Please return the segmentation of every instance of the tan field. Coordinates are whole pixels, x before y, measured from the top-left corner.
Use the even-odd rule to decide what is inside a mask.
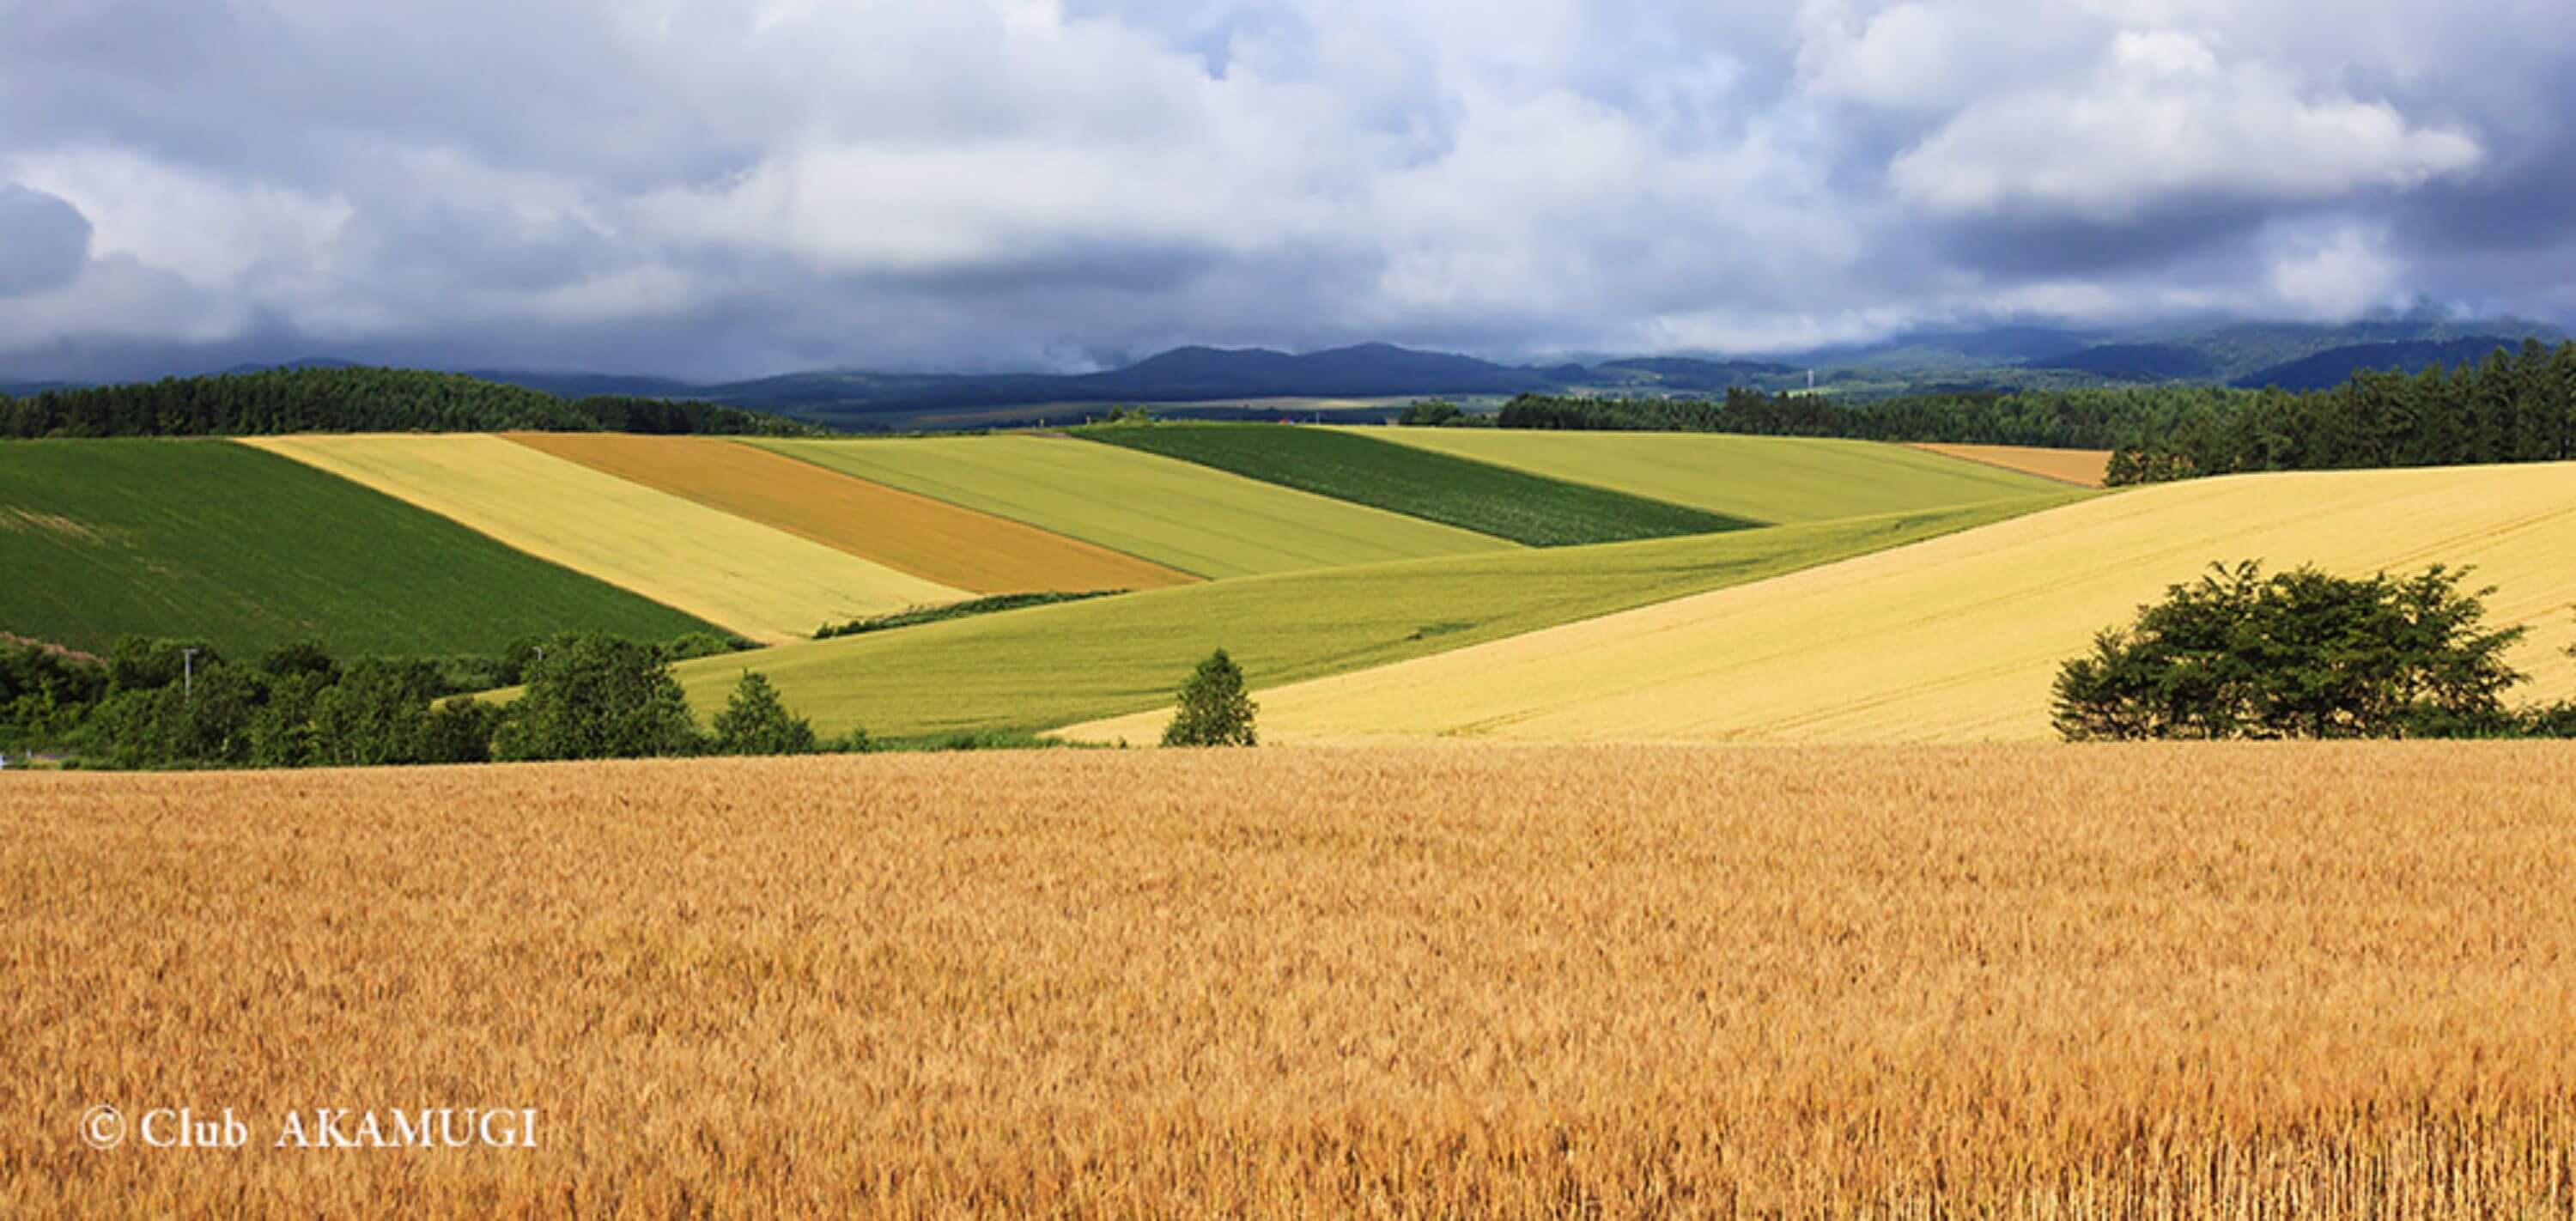
[[[960,601],[973,595],[741,517],[541,452],[494,434],[260,437],[243,440],[440,514],[521,551],[616,585],[767,644],[804,639],[821,626],[904,608]]]
[[[2099,488],[2104,487],[2111,450],[2082,450],[2019,446],[1918,443],[1910,447],[1925,451],[2030,474],[2079,486]]]
[[[598,433],[522,433],[509,439],[541,451],[832,547],[939,584],[984,593],[1150,589],[1192,583],[1192,576],[1099,546],[837,472],[729,438]]]
[[[2051,683],[2061,662],[2084,652],[2096,631],[2132,621],[2138,607],[2217,563],[2257,559],[2276,569],[2312,562],[2339,573],[2414,572],[2434,563],[2476,566],[2474,585],[2493,584],[2491,623],[2533,628],[2510,658],[2535,680],[2515,693],[2532,701],[2576,697],[2576,664],[2559,653],[2576,641],[2576,464],[2236,476],[2137,489],[1799,573],[1357,673],[1257,692],[1262,733],[1281,742],[1433,735],[1579,741],[1803,740],[1857,742],[2049,740]],[[1076,739],[1151,741],[1167,714],[1150,713],[1068,729]]]
[[[2576,1210],[2576,757],[2539,743],[2097,748],[1522,748],[964,755],[276,774],[10,776],[1,780],[0,1216],[117,1215],[1147,1217],[2541,1217]],[[535,1112],[536,1148],[277,1149],[286,1111],[480,1108]],[[143,1148],[145,1116],[177,1106],[244,1121],[242,1149]],[[119,1109],[116,1148],[85,1145],[84,1122],[98,1105]]]

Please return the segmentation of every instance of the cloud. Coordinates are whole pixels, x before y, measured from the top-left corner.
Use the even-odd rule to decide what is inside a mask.
[[[2328,21],[2287,0],[1754,0],[1491,0],[1472,11],[1428,0],[390,0],[358,7],[319,0],[0,6],[0,201],[0,370],[154,372],[197,344],[208,361],[328,353],[456,365],[542,364],[729,376],[807,365],[952,368],[1091,363],[1187,341],[1305,346],[1383,338],[1515,357],[1610,348],[1756,348],[2002,314],[2084,321],[2224,306],[2333,314],[2421,287],[2511,310],[2566,309],[2572,273],[2564,152],[2576,144],[2576,17],[2541,0],[2500,0],[2499,20],[2468,23],[2402,0],[2353,0]]]
[[[61,287],[76,278],[87,261],[93,228],[79,210],[60,198],[14,184],[0,185],[0,298],[17,297]]]
[[[2204,41],[2178,32],[2118,34],[2096,73],[2082,84],[1986,97],[1969,104],[1891,166],[1891,179],[1902,196],[1942,214],[2020,211],[2118,221],[2152,213],[2161,202],[2181,198],[2213,198],[2296,204],[2338,199],[2358,191],[2408,188],[2476,166],[2484,151],[2465,131],[2412,124],[2390,105],[2304,89],[2288,72],[2262,62],[2224,62]]]

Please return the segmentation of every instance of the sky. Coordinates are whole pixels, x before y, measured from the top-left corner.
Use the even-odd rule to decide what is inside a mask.
[[[2194,316],[2341,319],[2426,301],[2470,313],[2576,320],[2576,12],[2562,0],[2484,0],[2470,16],[2416,0],[1751,0],[157,0],[0,0],[0,375],[101,379],[318,355],[453,368],[585,369],[714,379],[816,367],[1085,370],[1184,343],[1305,349],[1379,340],[1521,360],[1574,352],[1765,352],[2001,320],[2123,328]]]

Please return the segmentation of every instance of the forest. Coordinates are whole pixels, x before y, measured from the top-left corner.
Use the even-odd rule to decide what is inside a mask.
[[[654,434],[825,435],[824,429],[780,416],[701,402],[624,396],[595,396],[569,400],[542,392],[455,374],[380,368],[351,367],[268,370],[39,393],[18,400],[0,396],[0,438],[262,435],[320,432],[489,432],[498,431],[621,432]]]
[[[1494,421],[1503,428],[1686,431],[1966,444],[2000,444],[2112,450],[2111,483],[2124,484],[2239,472],[2558,461],[2576,458],[2576,342],[2550,347],[2527,340],[2519,350],[2497,349],[2482,361],[2410,374],[2364,370],[2334,389],[2305,393],[2195,385],[1910,396],[1848,407],[1821,396],[1731,390],[1720,400],[1519,396]]]

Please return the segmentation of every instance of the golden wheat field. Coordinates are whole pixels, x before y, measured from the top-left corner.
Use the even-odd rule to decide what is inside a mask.
[[[276,774],[8,776],[0,786],[0,1215],[1403,1217],[1965,1216],[2238,1218],[2567,1216],[2576,1188],[2576,752],[2538,744],[1848,749],[1436,746],[1368,751],[1072,752]],[[534,1110],[535,1148],[281,1150],[282,1114],[320,1108]],[[242,1149],[91,1148],[81,1137],[95,1106],[118,1107],[131,1134],[152,1108],[232,1109],[252,1134]]]
[[[2138,607],[2221,563],[2258,559],[2274,570],[2310,563],[2342,574],[2415,573],[2434,563],[2476,567],[2472,587],[2492,586],[2490,625],[2532,629],[2508,658],[2532,678],[2513,698],[2543,702],[2576,697],[2576,665],[2562,651],[2576,644],[2576,463],[2492,467],[2266,474],[2204,479],[2128,490],[1840,563],[1365,671],[1260,691],[1263,732],[1281,741],[1354,741],[1436,735],[1563,741],[1775,741],[1946,742],[2051,740],[2051,685],[2061,663],[2084,652],[2096,631],[2133,621]],[[1147,741],[1169,714],[1151,713],[1070,728],[1075,739]]]
[[[2111,451],[2063,449],[2024,446],[1924,443],[1911,443],[1911,448],[2035,475],[2065,483],[2098,488],[2105,484]]]

